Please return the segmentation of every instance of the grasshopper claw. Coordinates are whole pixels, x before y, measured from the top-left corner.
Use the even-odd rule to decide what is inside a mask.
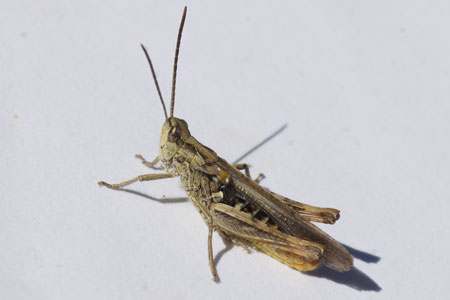
[[[101,186],[106,186],[106,187],[111,189],[113,188],[112,185],[107,183],[103,181],[99,181],[98,184],[101,188]]]

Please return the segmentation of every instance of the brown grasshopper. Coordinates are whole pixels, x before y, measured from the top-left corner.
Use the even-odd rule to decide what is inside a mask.
[[[217,155],[214,151],[197,141],[190,133],[186,121],[173,117],[174,107],[177,66],[180,44],[187,9],[185,6],[179,30],[174,61],[171,96],[170,117],[168,115],[151,60],[145,47],[141,45],[147,58],[165,115],[165,119],[160,138],[159,155],[151,162],[146,161],[141,155],[135,155],[148,167],[158,170],[156,166],[159,161],[167,173],[145,174],[118,184],[111,184],[101,181],[97,184],[113,189],[118,189],[138,181],[148,181],[179,176],[183,187],[208,226],[208,251],[210,268],[214,281],[218,280],[217,274],[213,259],[212,238],[215,229],[222,237],[246,248],[254,248],[269,255],[292,268],[302,271],[314,270],[322,263],[332,269],[342,272],[350,270],[353,263],[353,257],[342,245],[310,222],[318,222],[332,224],[339,219],[339,211],[331,208],[320,208],[300,203],[274,193],[264,188],[258,184],[263,175],[254,180],[250,177],[248,165],[244,164],[232,165]],[[245,174],[240,171],[245,169]]]

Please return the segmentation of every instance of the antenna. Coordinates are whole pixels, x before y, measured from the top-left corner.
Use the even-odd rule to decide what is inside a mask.
[[[177,40],[175,56],[174,61],[173,73],[172,84],[171,103],[170,108],[170,119],[171,117],[172,119],[174,110],[175,94],[176,81],[177,67],[179,52],[180,45],[181,41],[182,33],[186,16],[187,8],[185,5],[184,9],[181,22],[179,29]]]
[[[168,119],[167,111],[160,89],[155,72],[149,55],[144,45],[142,43],[141,46],[145,54],[151,70],[154,81],[155,84],[158,92],[161,103],[162,104],[166,120]]]

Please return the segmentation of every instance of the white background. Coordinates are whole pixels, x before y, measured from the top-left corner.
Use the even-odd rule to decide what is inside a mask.
[[[450,4],[446,1],[251,1],[25,1],[3,0],[0,5],[0,170],[0,299],[301,299],[441,299],[447,296],[450,282],[449,244],[450,186],[450,84]],[[164,96],[169,99],[172,65],[176,36],[184,4],[189,6],[181,49],[175,115],[188,121],[192,134],[231,163],[278,131],[276,135],[245,157],[255,177],[260,171],[268,177],[261,184],[286,196],[314,205],[340,208],[342,218],[334,225],[319,226],[354,250],[356,269],[343,275],[323,268],[308,275],[291,269],[261,253],[248,254],[241,247],[228,248],[216,233],[214,247],[221,284],[212,283],[207,257],[207,228],[193,206],[188,202],[177,178],[129,186],[133,193],[111,191],[97,186],[99,180],[118,182],[150,171],[133,158],[137,152],[152,160],[157,154],[160,130],[164,116],[139,42],[146,44],[156,67]],[[176,198],[158,202],[150,198]]]

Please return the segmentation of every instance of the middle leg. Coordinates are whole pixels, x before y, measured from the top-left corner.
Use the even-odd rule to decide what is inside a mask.
[[[136,154],[135,157],[141,160],[142,163],[146,166],[152,169],[158,170],[162,170],[164,168],[160,167],[156,167],[156,165],[160,160],[159,156],[157,156],[154,160],[150,162],[145,159],[141,154]]]
[[[232,165],[237,169],[240,170],[244,170],[246,175],[246,177],[247,175],[250,179],[251,177],[249,169],[249,165],[245,163],[239,163],[241,164],[236,164]],[[265,175],[261,173],[260,173],[254,181],[259,184],[260,181],[265,178]]]
[[[213,225],[211,221],[208,225],[208,255],[211,272],[213,276],[213,281],[218,282],[219,280],[217,274],[216,268],[214,263],[213,254],[212,241]]]

